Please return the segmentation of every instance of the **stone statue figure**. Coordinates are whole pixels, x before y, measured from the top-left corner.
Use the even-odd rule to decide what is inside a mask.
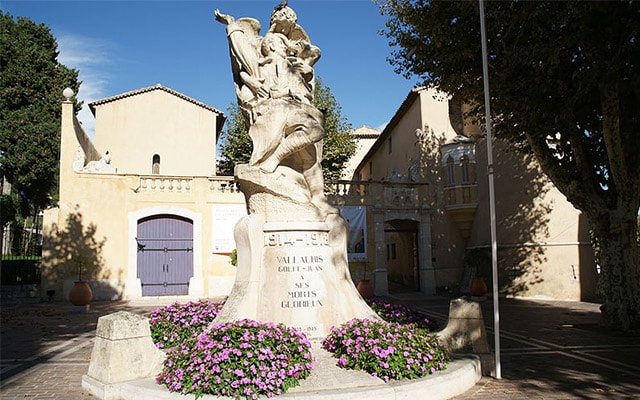
[[[299,203],[301,196],[306,196],[308,201],[316,207],[321,217],[337,211],[328,204],[323,193],[324,183],[320,162],[322,158],[322,140],[324,136],[324,118],[322,113],[313,106],[314,82],[314,65],[320,57],[321,53],[319,48],[311,44],[309,37],[302,27],[298,25],[296,13],[283,2],[275,8],[271,16],[269,29],[263,38],[259,36],[260,22],[252,18],[236,18],[215,11],[216,20],[226,25],[235,87],[239,106],[249,124],[249,135],[253,144],[253,150],[248,170],[235,172],[242,181],[243,173],[257,174],[250,168],[258,168],[262,174],[276,174],[276,176],[263,176],[259,179],[265,183],[276,178],[282,186],[286,183],[282,176],[291,182],[283,193],[277,193],[280,198],[284,195]],[[279,185],[269,184],[270,189],[275,189]]]
[[[324,182],[321,165],[324,130],[324,115],[313,105],[314,85],[314,65],[320,57],[320,49],[312,44],[306,32],[297,22],[297,15],[284,1],[272,11],[269,28],[264,37],[260,36],[260,23],[254,18],[237,18],[215,11],[216,20],[226,25],[234,83],[239,106],[247,122],[253,150],[249,163],[236,165],[235,174],[240,190],[246,198],[248,215],[240,219],[233,230],[238,253],[236,277],[231,293],[213,324],[244,319],[279,322],[295,327],[314,340],[326,336],[332,326],[337,326],[355,317],[377,319],[376,315],[357,293],[349,272],[347,253],[348,224],[328,202],[324,194]]]

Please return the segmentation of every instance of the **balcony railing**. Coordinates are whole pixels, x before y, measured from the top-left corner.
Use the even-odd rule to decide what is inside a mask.
[[[153,175],[149,176],[140,176],[139,189],[142,192],[189,192],[192,190],[194,178],[190,177],[160,176],[162,175]]]
[[[235,193],[239,193],[239,187],[233,176],[218,176],[214,177],[209,177],[209,190],[214,192]]]
[[[325,181],[325,193],[329,198],[331,203],[338,205],[362,205],[373,206],[378,208],[399,209],[412,209],[425,208],[428,185],[423,183],[392,181],[354,181],[334,180],[336,181]]]
[[[361,181],[333,180],[325,182],[325,193],[331,203],[338,205],[359,205],[390,209],[425,209],[428,186],[424,183],[389,181]],[[211,195],[237,195],[241,193],[238,184],[232,176],[193,177],[178,176],[146,175],[139,177],[139,189],[135,192],[158,193],[181,193],[195,195],[199,193]]]

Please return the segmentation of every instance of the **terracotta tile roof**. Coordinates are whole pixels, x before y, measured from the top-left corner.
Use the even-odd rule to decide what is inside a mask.
[[[88,105],[95,116],[95,107],[107,103],[149,92],[156,90],[162,90],[194,104],[218,114],[224,117],[224,113],[213,107],[189,97],[170,88],[157,84],[157,85],[139,89],[131,91],[110,97],[93,101]]]

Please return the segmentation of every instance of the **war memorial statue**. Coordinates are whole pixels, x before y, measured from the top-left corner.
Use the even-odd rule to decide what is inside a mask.
[[[348,224],[328,202],[324,194],[324,182],[321,165],[324,130],[324,115],[313,105],[314,87],[314,65],[321,56],[320,49],[312,44],[306,32],[297,22],[297,15],[284,1],[273,10],[268,31],[260,37],[261,22],[253,18],[237,18],[215,11],[216,20],[225,25],[238,104],[247,122],[253,150],[249,163],[236,166],[235,175],[240,188],[246,199],[248,215],[239,221],[234,232],[238,254],[238,266],[235,284],[225,306],[214,324],[247,318],[262,321],[279,322],[303,330],[311,340],[325,337],[332,326],[337,326],[353,318],[378,318],[358,294],[349,273],[347,255]]]

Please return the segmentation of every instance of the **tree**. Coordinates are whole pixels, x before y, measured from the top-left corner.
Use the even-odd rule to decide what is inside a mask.
[[[513,1],[509,2],[487,2],[485,7],[491,100],[496,136],[512,140],[520,150],[533,152],[545,173],[574,206],[586,215],[600,247],[601,274],[598,289],[603,299],[601,321],[605,326],[627,330],[640,328],[640,249],[637,244],[637,215],[640,205],[640,57],[640,5],[637,1],[615,2],[598,2]],[[417,76],[423,82],[477,106],[473,113],[478,116],[484,103],[478,2],[444,2],[420,0],[393,0],[379,2],[382,13],[388,16],[385,33],[394,49],[390,61],[397,71],[407,76]]]
[[[58,171],[62,90],[68,86],[77,92],[79,87],[78,72],[57,62],[57,43],[49,28],[43,24],[39,25],[24,17],[18,17],[16,21],[11,15],[0,12],[0,63],[2,70],[0,77],[0,117],[2,121],[0,128],[0,162],[4,174],[14,190],[26,198],[35,212],[49,205],[52,192],[56,190]],[[76,111],[81,106],[76,103]]]
[[[220,156],[217,161],[217,174],[222,175],[234,175],[234,168],[236,163],[245,163],[249,161],[253,149],[251,140],[248,133],[248,124],[237,103],[233,102],[227,110],[229,115],[227,119],[226,124],[221,136],[220,151]]]
[[[351,134],[352,126],[342,114],[340,105],[332,93],[329,87],[324,85],[320,78],[316,78],[316,85],[314,89],[314,104],[319,110],[323,112],[325,119],[325,136],[323,146],[322,163],[324,179],[333,180],[339,179],[347,161],[354,155],[356,148],[355,137]]]
[[[316,77],[316,84],[314,90],[314,106],[324,113],[325,121],[325,136],[323,146],[322,166],[324,178],[329,180],[338,179],[346,163],[355,153],[356,146],[355,139],[351,134],[351,126],[341,112],[341,108],[328,86],[324,85],[320,79]],[[251,140],[248,134],[248,125],[236,102],[228,108],[229,117],[221,138],[220,153],[221,157],[218,163],[218,173],[224,175],[232,175],[235,164],[248,162],[251,156],[252,148]]]

